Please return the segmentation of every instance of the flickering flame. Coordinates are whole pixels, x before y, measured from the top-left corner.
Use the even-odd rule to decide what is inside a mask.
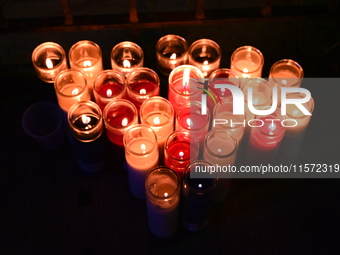
[[[172,55],[170,57],[171,60],[175,60],[177,56],[176,53],[172,53]]]
[[[193,123],[191,119],[189,118],[187,118],[186,122],[188,126],[188,130],[189,129],[193,126]]]
[[[77,95],[79,92],[78,88],[74,88],[76,89],[73,89],[71,93],[73,94],[71,95]]]
[[[166,191],[164,194],[164,197],[168,197],[168,193]]]
[[[146,151],[146,145],[145,144],[141,144],[140,148],[141,148],[142,153],[145,153]]]
[[[112,95],[112,90],[110,89],[109,88],[106,92],[107,97],[111,97]]]
[[[223,150],[219,149],[216,151],[220,154],[222,151]]]
[[[293,113],[294,116],[299,114],[299,111],[298,110],[294,110]]]
[[[252,77],[248,74],[249,72],[250,71],[246,68],[243,69],[242,77],[245,78],[249,78]]]
[[[275,134],[271,131],[274,131],[276,129],[276,125],[273,123],[271,123],[268,127],[269,131],[270,130],[269,134],[272,135],[273,135]]]
[[[282,86],[285,86],[287,84],[287,80],[282,80],[281,83]]]
[[[126,118],[124,118],[121,123],[121,124],[123,127],[127,126],[128,122],[128,119]]]
[[[202,184],[198,184],[198,188],[202,188],[204,186]]]
[[[53,68],[53,64],[51,60],[48,58],[47,57],[45,63],[47,67],[47,68],[52,69]]]
[[[159,117],[155,117],[153,121],[155,125],[159,125],[160,124],[160,120]]]
[[[88,124],[90,123],[91,119],[91,118],[87,116],[84,114],[81,116],[83,124],[87,125]]]
[[[131,66],[131,64],[129,60],[124,60],[123,63],[123,67],[126,68],[130,68]]]
[[[183,78],[182,82],[183,88],[187,89],[189,84],[190,74],[190,69],[185,69],[183,74]]]
[[[253,101],[253,105],[258,105],[259,101],[258,98],[255,98]]]
[[[146,90],[145,89],[141,89],[140,92],[141,95],[146,94]]]
[[[203,63],[203,65],[208,65],[209,63],[206,59]]]
[[[180,151],[179,153],[179,157],[182,158],[184,157],[184,152]]]
[[[242,72],[247,74],[249,72],[247,68],[245,68],[242,70],[244,71]]]
[[[89,67],[93,65],[92,64],[90,60],[85,60],[83,63],[84,68],[85,67]]]

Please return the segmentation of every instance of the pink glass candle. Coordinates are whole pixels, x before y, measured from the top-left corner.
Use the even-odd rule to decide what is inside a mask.
[[[257,49],[251,46],[243,46],[241,47],[240,47],[234,51],[231,57],[231,69],[241,78],[261,77],[264,60],[262,53]]]
[[[148,68],[142,67],[138,67],[127,76],[127,97],[130,101],[134,103],[138,110],[143,102],[147,99],[154,96],[158,96],[160,91],[160,81],[158,76],[156,72]]]
[[[204,76],[202,72],[196,67],[189,65],[184,65],[176,67],[169,75],[168,100],[172,103],[175,112],[177,112],[178,108],[182,105],[190,101],[201,101],[202,90],[197,88],[203,86],[199,82],[203,82]]]
[[[281,86],[288,87],[300,87],[300,85],[304,76],[304,73],[302,68],[296,61],[289,59],[284,59],[278,61],[272,65],[269,76],[269,80],[274,86],[281,87]]]
[[[179,176],[182,177],[184,171],[189,164],[194,161],[197,160],[199,147],[196,137],[191,136],[189,132],[181,131],[174,131],[168,138],[165,144],[164,153],[164,162],[166,166],[176,171]]]
[[[78,70],[83,72],[86,78],[90,92],[92,93],[95,79],[99,73],[103,71],[102,54],[100,47],[95,43],[87,40],[83,40],[76,43],[72,46],[69,52],[69,59],[71,68]]]
[[[56,93],[59,106],[66,112],[70,109],[72,105],[78,102],[90,100],[90,94],[89,90],[87,86],[86,80],[82,72],[75,70],[71,69],[67,69],[60,72],[56,78],[54,85]]]
[[[123,137],[126,131],[133,125],[138,124],[138,113],[136,107],[130,102],[124,99],[118,99],[109,103],[105,108],[103,113],[106,130],[107,136],[111,142],[119,148],[123,149]]]
[[[53,42],[46,42],[41,44],[35,48],[32,54],[32,61],[35,69],[40,79],[45,82],[50,83],[54,82],[57,75],[63,70],[67,69],[67,60],[64,49],[58,44]]]
[[[248,164],[258,165],[265,163],[272,163],[274,159],[276,153],[284,136],[286,128],[282,124],[283,117],[280,115],[280,111],[278,110],[272,114],[267,116],[258,116],[255,120],[251,122],[252,127],[250,133],[249,144],[247,154],[247,160]]]
[[[138,198],[145,198],[145,180],[147,175],[149,171],[158,165],[159,156],[156,136],[153,130],[149,126],[141,124],[138,124],[128,129],[124,136],[124,140],[125,156],[127,164],[130,189],[133,195]]]
[[[202,149],[204,138],[208,132],[210,121],[210,113],[208,110],[206,115],[202,115],[201,110],[202,106],[200,102],[190,102],[181,106],[178,111],[176,117],[176,130],[188,131],[193,136],[197,139],[199,143]]]
[[[200,39],[191,44],[191,45],[188,51],[189,51],[189,64],[195,66],[201,70],[204,76],[205,77],[209,77],[209,76],[214,70],[218,69],[220,65],[221,55],[221,50],[218,44],[215,42],[209,39]]]
[[[126,89],[125,82],[125,78],[120,72],[112,70],[105,70],[99,74],[95,80],[94,87],[94,95],[96,102],[100,107],[103,111],[105,107],[108,103],[114,99],[119,99],[124,98]]]

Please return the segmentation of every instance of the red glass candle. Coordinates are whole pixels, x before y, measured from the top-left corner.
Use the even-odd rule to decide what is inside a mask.
[[[198,152],[199,146],[196,138],[192,136],[191,137],[189,132],[181,131],[174,131],[168,138],[165,144],[164,151],[164,162],[166,166],[172,169],[178,173],[182,177],[184,171],[189,164],[194,161],[198,159]]]
[[[102,111],[108,103],[114,99],[119,99],[124,98],[126,89],[125,82],[125,78],[122,73],[112,70],[105,70],[98,75],[95,81],[94,86],[94,94],[96,102],[100,107]]]
[[[279,148],[281,140],[283,139],[285,132],[285,128],[282,124],[283,117],[280,115],[280,111],[276,110],[273,114],[266,116],[259,116],[254,120],[249,121],[251,128],[249,140],[249,144],[247,154],[247,158],[248,164],[257,165],[268,163],[272,163],[278,148]]]
[[[118,99],[111,102],[105,107],[104,112],[104,118],[107,134],[107,136],[112,143],[118,147],[123,148],[123,137],[126,131],[133,125],[138,124],[138,113],[136,107],[130,102],[124,99]]]

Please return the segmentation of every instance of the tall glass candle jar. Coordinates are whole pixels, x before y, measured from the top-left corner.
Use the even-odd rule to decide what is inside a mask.
[[[71,68],[84,72],[91,94],[93,89],[95,79],[99,73],[103,71],[102,54],[100,47],[96,43],[87,40],[83,40],[76,43],[72,46],[69,52],[69,59]]]
[[[184,227],[188,230],[193,231],[197,231],[202,229],[207,226],[210,217],[212,204],[215,191],[216,187],[216,178],[211,178],[214,176],[207,173],[200,173],[197,177],[193,178],[193,172],[197,171],[197,169],[205,169],[212,166],[211,164],[205,161],[197,161],[187,167],[184,173],[182,188],[183,200],[183,217]]]
[[[256,49],[255,47],[249,46],[243,46],[238,48],[232,53],[231,60],[231,69],[241,78],[261,77],[264,62],[264,58],[260,50]]]
[[[86,101],[91,99],[90,93],[83,73],[77,70],[67,69],[60,72],[56,78],[54,85],[59,106],[66,112],[70,109],[72,105],[78,102],[82,101]]]
[[[127,164],[128,173],[130,190],[133,195],[138,198],[145,198],[145,180],[148,173],[153,168],[158,165],[159,155],[157,142],[157,138],[153,130],[148,125],[138,124],[128,129],[124,136],[124,140],[125,156]]]
[[[100,106],[101,110],[103,111],[106,105],[110,102],[115,99],[120,99],[125,97],[126,87],[125,82],[125,78],[122,73],[114,70],[105,70],[98,75],[95,80],[94,87],[94,95],[96,103]]]
[[[197,139],[193,136],[191,136],[189,132],[181,131],[174,131],[168,138],[165,144],[164,151],[164,162],[166,166],[176,171],[178,175],[182,178],[183,177],[183,173],[187,166],[192,162],[198,160],[199,145]]]
[[[163,161],[164,149],[164,145],[166,140],[173,131],[174,129],[174,112],[172,104],[166,99],[158,96],[154,96],[144,101],[140,109],[140,116],[141,124],[145,124],[150,126],[154,131],[156,135],[159,148],[160,156],[160,161]]]
[[[195,66],[201,70],[204,76],[205,77],[209,77],[209,76],[214,70],[218,69],[220,65],[221,55],[221,50],[219,45],[215,42],[209,39],[200,39],[191,44],[190,48],[189,49],[189,64]]]
[[[190,101],[201,101],[202,90],[196,87],[203,86],[199,83],[203,83],[204,79],[203,73],[196,67],[189,65],[182,65],[177,67],[171,72],[169,76],[168,99],[172,104],[176,113],[178,108],[182,105]]]
[[[67,60],[64,49],[58,44],[53,42],[46,42],[41,44],[35,48],[32,54],[32,61],[37,74],[40,79],[45,82],[50,83],[54,83],[56,76],[63,70],[68,68],[67,64]]]
[[[134,104],[127,100],[123,99],[117,99],[107,104],[105,108],[103,113],[107,136],[112,143],[118,148],[123,149],[123,137],[127,130],[132,126],[138,123],[138,112]]]
[[[127,97],[130,101],[134,103],[138,110],[142,103],[147,99],[153,96],[158,96],[160,92],[160,81],[158,76],[156,72],[151,69],[143,67],[139,67],[131,71],[127,77],[126,83],[127,85]]]
[[[144,62],[144,55],[143,51],[141,47],[135,43],[128,41],[124,41],[114,46],[111,52],[111,65],[113,70],[117,70],[121,72],[126,76],[137,67],[142,67]]]
[[[269,163],[274,163],[275,157],[285,133],[286,129],[282,122],[284,118],[281,114],[280,109],[269,115],[260,115],[256,116],[254,120],[248,123],[251,127],[249,141],[248,149],[246,155],[248,165],[257,165]]]
[[[149,229],[155,236],[162,237],[168,237],[172,235],[177,231],[178,227],[180,192],[180,180],[177,174],[172,169],[165,167],[157,167],[148,173],[145,183],[148,220]]]
[[[72,106],[68,113],[68,120],[71,132],[74,139],[73,144],[76,151],[78,161],[80,168],[86,172],[92,173],[102,170],[105,166],[104,154],[104,150],[102,138],[103,128],[102,114],[100,109],[98,105],[91,101],[82,101],[77,103]]]
[[[270,68],[269,80],[274,86],[281,87],[300,87],[300,85],[304,76],[304,73],[302,68],[296,61],[289,59],[284,59],[278,61],[272,65],[271,70]]]
[[[186,64],[188,60],[188,45],[185,39],[177,35],[169,34],[159,39],[156,45],[156,53],[158,69],[165,75],[168,76],[172,70],[178,66]]]

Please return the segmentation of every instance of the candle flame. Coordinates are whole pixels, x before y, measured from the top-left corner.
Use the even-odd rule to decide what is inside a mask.
[[[168,193],[166,191],[164,194],[164,197],[168,197]]]
[[[73,94],[71,95],[77,95],[79,92],[78,88],[74,88],[76,89],[73,89],[71,93]]]
[[[204,186],[202,184],[198,184],[198,188],[202,188]]]
[[[46,62],[45,63],[47,67],[47,68],[52,69],[53,68],[53,64],[51,60],[52,59],[46,58]]]
[[[268,127],[269,131],[270,130],[269,134],[272,135],[273,135],[275,134],[271,131],[274,131],[276,129],[276,125],[273,123],[271,123]]]
[[[223,150],[219,149],[216,151],[220,154],[222,151]]]
[[[203,63],[203,65],[208,65],[209,63],[206,59]]]
[[[131,64],[129,60],[124,60],[123,63],[123,67],[126,68],[130,68],[131,66]]]
[[[282,80],[281,83],[282,86],[285,86],[287,84],[287,80]]]
[[[259,101],[258,98],[255,98],[253,101],[253,105],[258,105]]]
[[[299,114],[299,111],[298,110],[294,110],[293,113],[294,117],[295,116]]]
[[[91,67],[92,65],[92,64],[90,60],[86,60],[83,62],[83,66],[86,67]]]
[[[243,73],[247,74],[249,71],[247,68],[244,68],[243,71]]]
[[[111,97],[112,95],[112,90],[110,89],[109,88],[106,92],[107,97]]]
[[[121,124],[123,127],[127,126],[128,122],[128,119],[126,118],[124,118],[121,123]]]
[[[87,116],[84,114],[81,116],[83,124],[87,125],[88,124],[90,123],[91,119],[91,118]]]
[[[184,152],[180,151],[179,153],[179,157],[182,158],[184,157]]]
[[[140,92],[141,95],[146,94],[146,90],[145,89],[141,89]]]
[[[160,120],[159,117],[155,117],[153,121],[155,125],[159,125],[160,124]]]
[[[189,129],[193,126],[193,123],[191,119],[189,118],[187,118],[186,122],[188,126],[188,130]]]
[[[170,59],[175,60],[177,57],[176,53],[172,53],[172,56],[171,54]]]
[[[141,144],[140,148],[141,148],[142,153],[145,153],[146,151],[146,145],[145,144]]]
[[[183,88],[186,88],[184,89],[188,88],[190,76],[190,69],[185,69],[183,74],[183,78],[182,82]]]

